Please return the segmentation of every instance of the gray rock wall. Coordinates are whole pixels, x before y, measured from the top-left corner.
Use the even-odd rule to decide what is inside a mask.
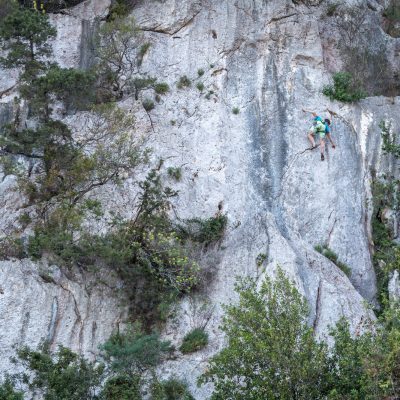
[[[214,279],[202,293],[182,301],[176,317],[168,323],[164,333],[177,346],[188,331],[208,320],[207,329],[210,334],[210,345],[203,351],[168,362],[159,369],[163,376],[175,375],[188,381],[197,399],[208,399],[211,387],[197,388],[194,381],[206,366],[207,359],[224,344],[218,326],[222,315],[221,304],[235,300],[233,289],[236,276],[253,276],[261,280],[264,274],[273,274],[278,264],[290,275],[310,303],[310,322],[315,328],[317,338],[326,338],[328,329],[342,316],[348,317],[353,331],[363,330],[363,322],[374,316],[366,307],[366,302],[375,303],[376,281],[371,261],[370,204],[371,167],[382,172],[391,162],[381,154],[379,122],[383,119],[392,121],[393,129],[400,129],[399,98],[374,97],[365,99],[356,105],[345,105],[330,101],[321,94],[322,87],[329,82],[327,55],[335,51],[321,34],[323,3],[308,6],[290,1],[240,0],[167,0],[139,3],[132,12],[151,46],[142,63],[141,71],[168,83],[172,89],[148,115],[132,97],[125,98],[121,106],[137,111],[136,129],[147,136],[155,158],[166,159],[166,166],[182,167],[183,180],[175,185],[181,194],[174,204],[180,218],[213,216],[221,204],[230,221],[223,244],[204,255],[203,264],[215,272]],[[12,343],[34,345],[42,337],[52,334],[54,343],[59,342],[88,354],[96,351],[97,344],[105,340],[121,318],[121,311],[110,291],[101,291],[87,297],[81,281],[67,280],[75,292],[75,301],[70,293],[59,285],[42,282],[32,262],[2,263],[1,270],[3,292],[0,296],[0,332],[8,332],[0,338],[0,350],[8,357]],[[88,53],[82,50],[82,31],[86,36],[92,15],[103,15],[109,3],[88,1],[69,11],[71,16],[59,14],[54,17],[59,33],[54,45],[57,60],[65,66],[86,66]],[[326,160],[321,163],[318,150],[310,151],[306,135],[312,119],[301,108],[313,109],[325,117],[333,110],[333,138],[338,147],[327,147]],[[133,203],[135,187],[129,179],[123,188],[106,188],[99,193],[106,208],[128,210]],[[351,269],[350,279],[330,261],[314,250],[316,244],[328,244]],[[193,81],[189,89],[177,89],[176,83],[183,74]],[[258,268],[255,260],[260,253],[268,256],[262,268]],[[51,329],[55,309],[60,310],[57,315],[59,329]],[[84,309],[86,318],[77,318],[76,307]],[[206,86],[202,93],[195,87],[200,80]],[[204,77],[198,77],[197,69],[205,69]],[[241,110],[237,116],[231,111],[235,106]],[[0,369],[6,370],[9,364],[2,362]],[[6,206],[12,209],[12,196]],[[92,337],[94,320],[97,333]],[[373,1],[377,10],[381,10],[381,5]]]

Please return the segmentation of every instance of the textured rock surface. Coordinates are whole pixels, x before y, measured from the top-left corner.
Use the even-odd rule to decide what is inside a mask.
[[[109,286],[101,285],[94,285],[92,280],[81,273],[70,273],[68,277],[55,266],[43,265],[27,261],[0,261],[0,340],[1,370],[8,370],[12,368],[8,358],[15,354],[13,346],[28,345],[34,347],[44,340],[48,340],[55,350],[60,343],[78,352],[83,352],[92,359],[98,352],[98,346],[116,329],[122,324],[125,317],[124,310],[121,306],[121,300]]]
[[[176,185],[181,194],[174,205],[181,218],[213,216],[221,204],[229,219],[229,228],[221,246],[205,255],[203,264],[215,271],[215,277],[205,292],[183,301],[176,318],[167,325],[165,335],[178,345],[188,331],[207,322],[211,343],[205,350],[167,363],[159,369],[164,376],[176,375],[187,380],[197,399],[207,399],[211,388],[196,388],[195,379],[206,365],[207,358],[223,345],[223,337],[217,328],[222,314],[220,304],[234,300],[233,286],[236,276],[250,275],[261,279],[264,273],[272,273],[278,264],[290,275],[310,302],[310,323],[315,326],[317,338],[326,337],[328,327],[345,315],[354,331],[362,329],[362,323],[373,314],[365,308],[365,300],[374,302],[376,286],[370,253],[370,168],[381,171],[394,167],[391,160],[381,154],[379,122],[383,119],[391,120],[393,129],[400,129],[399,98],[373,97],[352,106],[331,102],[321,94],[322,86],[329,82],[327,61],[333,50],[321,35],[321,15],[324,5],[310,7],[290,1],[166,0],[161,2],[140,2],[133,11],[137,22],[152,45],[141,66],[141,71],[169,83],[171,90],[148,116],[132,98],[125,99],[122,106],[138,110],[137,130],[147,133],[155,156],[166,159],[166,166],[182,167],[183,179]],[[44,283],[38,276],[32,263],[3,263],[0,270],[3,292],[0,296],[1,304],[7,311],[0,310],[0,332],[7,332],[0,339],[0,350],[9,356],[11,343],[36,343],[49,333],[54,298],[58,299],[60,329],[55,332],[53,340],[90,354],[109,333],[121,316],[113,297],[104,291],[88,298],[81,284],[68,281],[75,291],[75,298],[58,284]],[[86,51],[82,51],[90,22],[81,22],[96,14],[103,15],[108,3],[88,1],[69,11],[71,16],[59,14],[54,17],[59,33],[54,45],[57,60],[65,66],[86,66]],[[311,119],[300,111],[304,107],[325,115],[328,109],[338,114],[333,119],[333,136],[338,148],[327,150],[326,161],[320,162],[318,150],[309,151],[306,135]],[[129,182],[121,189],[105,190],[102,194],[105,205],[128,209],[134,191]],[[332,263],[314,250],[314,246],[325,242],[352,270],[350,280]],[[187,75],[193,82],[190,89],[177,90],[176,83],[181,75]],[[255,260],[260,253],[268,256],[262,268],[257,268]],[[9,217],[16,194],[4,203]],[[85,311],[86,319],[77,317],[75,306]],[[206,86],[202,94],[195,86],[200,80]],[[198,77],[197,69],[205,69],[204,77]],[[378,13],[383,5],[372,1]],[[390,39],[390,52],[395,49],[394,39]],[[92,338],[93,320],[98,333]],[[240,109],[238,116],[232,113],[233,106]],[[3,183],[4,196],[8,195],[7,186]],[[8,369],[3,362],[0,369]]]

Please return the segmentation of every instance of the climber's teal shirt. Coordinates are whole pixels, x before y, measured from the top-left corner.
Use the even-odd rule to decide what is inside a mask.
[[[315,134],[318,134],[322,140],[324,138],[326,133],[330,133],[326,131],[326,127],[328,127],[323,123],[321,118],[320,117],[316,117],[315,120],[316,120],[315,124],[309,129]],[[317,119],[318,118],[320,119]]]

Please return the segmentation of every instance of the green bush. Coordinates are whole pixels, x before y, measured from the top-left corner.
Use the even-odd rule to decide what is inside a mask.
[[[379,179],[375,178],[371,184],[373,202],[372,235],[374,246],[373,262],[377,278],[378,294],[378,298],[383,309],[387,301],[388,293],[388,283],[392,272],[396,269],[400,271],[400,247],[393,240],[394,234],[386,224],[383,215],[384,210],[388,209],[398,210],[400,202],[399,182],[390,177],[390,176]],[[398,157],[394,151],[393,156]],[[385,150],[389,150],[387,146]]]
[[[15,390],[14,384],[10,378],[6,378],[4,382],[0,384],[0,399],[3,400],[24,400],[24,398],[23,393]]]
[[[356,102],[366,97],[366,94],[363,89],[359,88],[357,83],[354,81],[353,77],[350,73],[344,72],[334,73],[333,77],[334,85],[325,86],[323,90],[323,94],[328,97],[332,100],[336,100],[344,102]]]
[[[196,328],[190,332],[184,337],[182,345],[180,346],[180,350],[183,354],[192,353],[202,349],[208,344],[208,335],[203,328]]]
[[[199,77],[203,76],[205,72],[204,69],[198,69],[198,75]]]
[[[150,99],[146,98],[148,99],[143,100],[142,104],[145,110],[148,112],[154,109],[155,107],[154,102]]]
[[[180,181],[182,177],[182,173],[181,168],[168,167],[167,172],[169,176],[177,181]]]
[[[186,87],[190,87],[192,83],[190,79],[185,75],[181,77],[180,76],[179,82],[178,80],[177,87],[180,89],[182,89]]]
[[[381,129],[382,145],[382,150],[384,154],[390,154],[394,156],[396,158],[400,158],[400,145],[396,143],[397,141],[397,136],[393,133],[391,133],[391,124],[384,121],[381,121],[379,125],[380,129]]]
[[[156,93],[159,94],[166,94],[169,90],[169,85],[166,83],[157,83],[159,84],[155,84],[154,88]]]
[[[398,1],[399,0],[391,0],[391,1],[387,7],[384,11],[383,15],[388,21],[388,25],[386,31],[389,35],[395,38],[399,38],[400,36],[400,29],[399,25],[400,19],[400,5]]]
[[[141,385],[139,376],[135,376],[125,375],[120,374],[112,377],[107,380],[101,393],[101,400],[143,400],[140,392],[140,387]]]
[[[151,389],[151,400],[194,400],[188,389],[186,384],[174,378],[168,380],[159,382],[153,382]]]
[[[232,110],[232,112],[234,115],[238,115],[240,112],[239,108],[238,107],[234,107]]]
[[[213,217],[206,219],[195,218],[186,220],[184,225],[179,225],[178,229],[182,237],[189,238],[194,241],[202,243],[207,246],[222,239],[223,235],[224,235],[228,220],[226,215],[219,214]]]
[[[331,261],[348,276],[352,275],[351,274],[351,270],[346,264],[338,260],[338,255],[328,247],[325,245],[317,245],[313,248]]]
[[[199,91],[202,92],[204,89],[204,84],[202,82],[198,82],[196,86]]]
[[[118,373],[123,373],[129,376],[140,376],[142,372],[158,365],[163,354],[168,353],[171,349],[170,343],[165,341],[161,341],[157,334],[144,334],[139,324],[135,324],[130,327],[123,333],[117,333],[111,336],[108,341],[101,346],[105,359],[110,362],[111,369]]]

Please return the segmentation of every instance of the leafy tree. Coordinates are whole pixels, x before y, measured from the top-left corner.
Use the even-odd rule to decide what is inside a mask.
[[[211,359],[209,367],[198,383],[213,382],[215,389],[212,399],[244,399],[248,400],[271,399],[323,399],[327,389],[325,380],[328,369],[328,356],[326,344],[315,342],[312,329],[307,326],[307,321],[309,310],[305,300],[280,269],[274,282],[268,278],[264,281],[259,291],[256,290],[256,281],[244,280],[237,285],[236,290],[239,294],[239,304],[227,306],[222,328],[227,337],[227,347]]]
[[[0,58],[0,63],[6,68],[23,67],[26,77],[35,75],[47,65],[46,59],[51,53],[51,48],[47,41],[56,36],[56,29],[52,27],[46,15],[34,10],[30,10],[18,7],[15,7],[15,9],[0,20],[0,39],[2,48],[6,53],[5,57]]]
[[[29,372],[20,376],[21,381],[27,384],[30,390],[42,396],[44,400],[88,400],[97,398],[95,394],[96,390],[100,383],[103,375],[104,369],[103,365],[96,366],[82,357],[77,355],[67,348],[60,346],[57,352],[54,354],[50,351],[49,346],[45,344],[37,352],[26,347],[19,349],[17,353],[18,357],[15,361],[21,364]]]

